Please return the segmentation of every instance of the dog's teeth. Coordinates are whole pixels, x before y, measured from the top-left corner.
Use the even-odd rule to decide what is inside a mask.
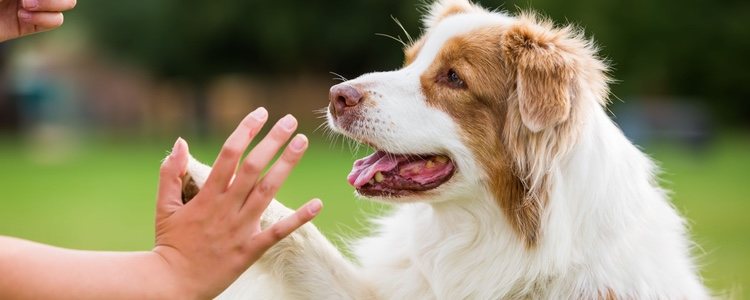
[[[377,181],[378,183],[383,181],[384,179],[384,175],[380,172],[376,172],[374,178],[376,183]]]
[[[437,156],[435,159],[438,163],[443,164],[447,163],[448,162],[448,158],[444,156]]]
[[[372,184],[371,185],[375,183],[374,179],[370,179],[368,182],[368,184]]]
[[[430,160],[426,162],[425,167],[429,169],[433,168],[435,165],[435,163],[431,160]]]

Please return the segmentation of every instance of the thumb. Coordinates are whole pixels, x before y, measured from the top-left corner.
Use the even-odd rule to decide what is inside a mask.
[[[171,154],[165,159],[160,168],[159,177],[159,184],[157,196],[157,218],[162,218],[170,215],[175,211],[182,206],[182,176],[186,171],[188,160],[188,146],[185,140],[178,138],[174,145]]]

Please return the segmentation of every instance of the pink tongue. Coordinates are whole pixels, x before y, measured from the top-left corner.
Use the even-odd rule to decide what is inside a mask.
[[[392,155],[386,155],[384,152],[378,151],[369,156],[361,159],[360,159],[355,162],[352,170],[347,178],[349,183],[356,188],[359,188],[366,184],[378,171],[388,171],[396,167],[401,159]]]

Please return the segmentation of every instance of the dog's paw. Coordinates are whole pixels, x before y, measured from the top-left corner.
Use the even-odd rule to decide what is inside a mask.
[[[261,218],[261,228],[265,229],[273,224],[286,217],[294,213],[294,211],[288,208],[274,198],[266,209]]]

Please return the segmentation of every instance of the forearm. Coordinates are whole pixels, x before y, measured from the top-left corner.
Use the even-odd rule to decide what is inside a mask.
[[[180,290],[167,262],[158,254],[152,251],[142,252],[108,252],[69,250],[13,238],[0,237],[0,298],[5,299],[138,299],[172,298],[185,295],[174,295]]]
[[[155,249],[147,252],[106,252],[69,250],[12,238],[0,236],[0,299],[203,299],[215,297],[272,246],[317,215],[323,206],[320,200],[314,199],[293,214],[262,230],[259,217],[307,148],[307,138],[303,135],[295,136],[264,176],[263,171],[296,130],[297,122],[290,114],[278,121],[269,134],[243,159],[242,155],[268,118],[267,110],[260,108],[247,115],[226,141],[212,169],[206,167],[205,188],[195,195],[188,205],[184,204],[181,189],[189,158],[188,146],[184,140],[178,138],[171,154],[163,161],[160,171],[157,199]]]

